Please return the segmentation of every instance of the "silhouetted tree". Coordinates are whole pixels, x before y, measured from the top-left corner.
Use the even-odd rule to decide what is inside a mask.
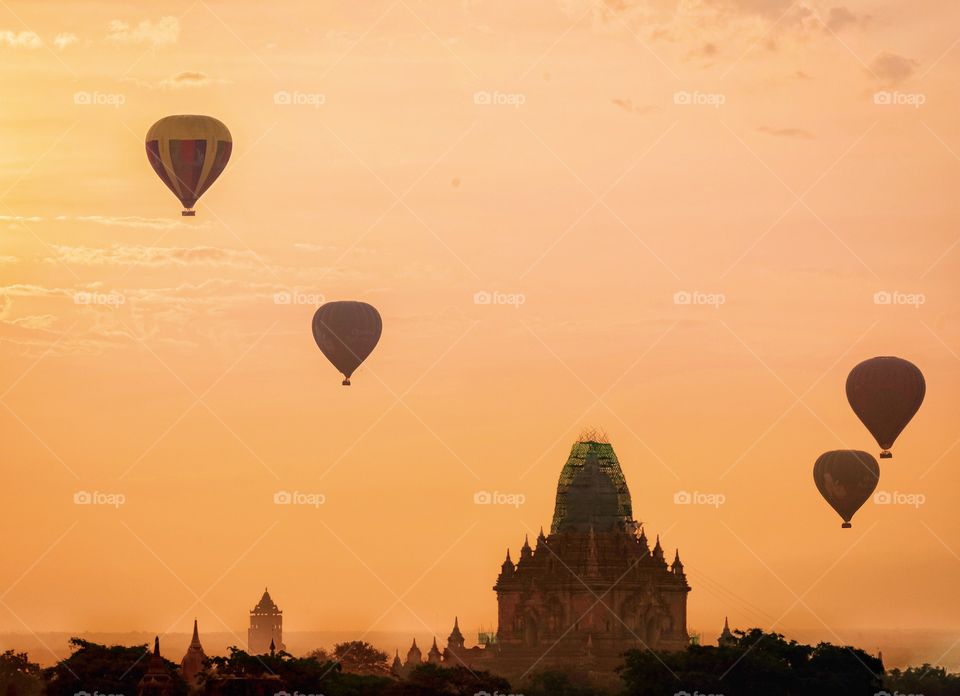
[[[30,662],[27,653],[17,653],[11,649],[0,654],[0,689],[7,696],[36,696],[44,689],[39,664]]]
[[[472,696],[485,692],[489,694],[499,693],[506,694],[510,692],[510,685],[507,680],[484,671],[471,670],[461,666],[450,668],[429,664],[424,664],[415,668],[404,682],[396,684],[386,693],[392,696]]]
[[[257,694],[261,692],[271,696],[282,691],[291,694],[323,694],[327,696],[376,696],[386,693],[385,689],[394,681],[384,677],[343,673],[340,663],[333,661],[322,662],[312,657],[297,658],[283,651],[272,655],[251,655],[233,646],[226,657],[214,657],[209,660],[208,678],[213,685],[210,690],[228,696],[232,694]],[[225,677],[233,677],[235,682],[224,681],[218,684]],[[244,687],[244,682],[251,684],[250,688]]]
[[[73,652],[69,657],[44,670],[43,675],[47,696],[74,696],[82,692],[134,696],[137,692],[137,686],[150,661],[151,651],[146,645],[134,646],[106,646],[71,637],[70,642]],[[178,666],[165,659],[171,678],[171,688],[174,696],[184,696],[187,692],[187,687],[179,673]]]
[[[316,648],[305,655],[306,659],[307,658],[313,659],[319,662],[324,663],[331,661],[331,657],[327,650],[323,648]]]
[[[369,643],[362,641],[351,641],[339,643],[334,646],[332,658],[341,664],[343,671],[358,674],[377,674],[384,675],[389,674],[389,657],[387,653],[377,649]]]
[[[627,696],[671,696],[679,692],[721,693],[727,696],[741,696],[759,693],[771,696],[872,696],[882,689],[882,662],[861,650],[822,643],[815,647],[784,640],[783,635],[753,629],[746,632],[735,632],[738,636],[736,644],[728,647],[692,646],[681,652],[661,653],[634,650],[627,652],[621,674]]]
[[[903,671],[896,669],[889,671],[884,679],[884,690],[892,694],[898,692],[904,694],[922,694],[926,696],[960,696],[960,674],[950,674],[942,667],[934,667],[928,664],[918,667],[912,667]]]
[[[532,675],[523,688],[524,696],[602,696],[608,692],[600,691],[583,672],[573,669],[566,670],[545,670]]]

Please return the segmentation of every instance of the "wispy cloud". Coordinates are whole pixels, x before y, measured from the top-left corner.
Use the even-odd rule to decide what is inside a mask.
[[[148,339],[179,349],[192,350],[202,343],[232,344],[238,336],[257,331],[246,327],[256,323],[262,333],[260,316],[263,311],[277,312],[276,294],[297,292],[317,294],[316,288],[299,288],[276,283],[252,283],[247,280],[232,280],[213,278],[196,283],[150,288],[111,288],[99,282],[80,284],[73,288],[49,287],[33,284],[0,285],[0,343],[12,346],[23,355],[98,355]],[[61,335],[62,327],[71,327],[67,335]]]
[[[208,223],[197,225],[193,223],[186,223],[178,219],[164,218],[148,218],[137,216],[111,216],[90,215],[86,216],[63,217],[59,215],[55,220],[71,220],[81,222],[88,222],[108,226],[117,226],[161,230],[184,229],[196,229],[200,227],[206,227]]]
[[[29,31],[25,31],[15,32],[7,30],[0,30],[0,46],[5,46],[11,48],[40,49],[43,45],[43,41],[35,32]]]
[[[12,325],[37,330],[49,330],[58,320],[56,316],[52,314],[45,314],[41,315],[29,315],[10,320],[8,323]]]
[[[229,80],[214,77],[200,71],[183,71],[156,81],[150,81],[132,77],[121,78],[122,82],[130,83],[140,88],[152,90],[158,89],[165,90],[172,90],[200,88],[216,85],[230,84]]]
[[[56,35],[53,41],[54,46],[59,50],[64,50],[69,46],[79,41],[78,37],[75,34],[67,32],[61,32]]]
[[[261,268],[262,264],[253,252],[208,246],[184,247],[123,246],[115,245],[108,248],[80,247],[53,245],[55,256],[44,260],[81,265],[100,265],[123,266],[132,265],[152,267],[165,266],[184,266],[197,265],[217,267],[250,268]]]
[[[627,112],[642,115],[652,113],[658,111],[659,107],[652,105],[646,105],[634,104],[631,99],[613,98],[612,103]]]
[[[318,252],[335,251],[337,247],[329,245],[324,245],[312,243],[298,242],[293,245],[298,250],[310,252]]]
[[[759,132],[779,137],[807,139],[813,139],[815,136],[807,130],[796,128],[778,128],[766,126],[761,126],[756,129]]]
[[[108,216],[94,215],[72,216],[63,215],[50,218],[32,215],[0,215],[0,222],[17,223],[32,223],[48,221],[63,222],[86,222],[99,225],[158,230],[189,229],[203,229],[208,227],[209,223],[187,223],[175,218],[148,218],[137,216]]]
[[[202,72],[192,71],[184,71],[160,81],[159,86],[163,88],[173,89],[196,88],[204,87],[213,84],[223,84],[228,81],[214,78]]]
[[[870,64],[870,70],[879,80],[891,86],[898,84],[912,76],[919,65],[919,61],[895,54],[886,52],[877,56]]]
[[[858,16],[845,6],[837,6],[830,9],[829,13],[825,22],[826,26],[831,30],[835,32],[841,31],[848,27],[864,26],[870,21],[870,16]]]
[[[125,45],[136,44],[147,44],[158,47],[174,44],[178,42],[180,31],[180,25],[178,17],[166,16],[155,21],[149,20],[140,21],[135,27],[121,20],[113,20],[109,23],[107,38],[112,43]]]

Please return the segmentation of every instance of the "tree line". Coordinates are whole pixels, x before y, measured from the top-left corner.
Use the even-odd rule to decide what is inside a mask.
[[[822,643],[812,646],[785,639],[782,635],[755,629],[737,633],[732,644],[721,647],[693,645],[679,652],[627,651],[618,672],[620,688],[600,687],[596,678],[574,666],[537,672],[513,687],[506,679],[486,671],[422,664],[401,680],[390,673],[388,655],[363,641],[340,642],[330,652],[320,649],[299,658],[284,652],[267,655],[251,655],[233,646],[227,655],[209,658],[197,690],[207,696],[320,696],[467,696],[521,693],[527,696],[664,696],[691,695],[743,696],[761,693],[767,696],[960,696],[960,675],[932,665],[885,671],[880,660],[857,648]],[[26,653],[9,650],[0,655],[0,696],[134,696],[152,656],[148,646],[105,646],[74,637],[70,642],[71,655],[46,669],[31,661]],[[164,660],[171,677],[170,696],[189,696],[191,689],[180,676],[177,664]]]

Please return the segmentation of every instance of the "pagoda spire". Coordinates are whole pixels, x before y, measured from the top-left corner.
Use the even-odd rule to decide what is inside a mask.
[[[731,631],[729,627],[728,617],[725,616],[724,627],[722,632],[718,639],[718,647],[726,647],[735,646],[737,643],[737,639]]]
[[[156,635],[153,650],[146,670],[137,685],[137,696],[169,696],[171,692],[171,678],[165,662],[160,653],[159,642],[159,636]]]
[[[391,672],[396,676],[400,676],[402,668],[402,663],[399,656],[399,651],[400,650],[396,649],[396,654],[391,666]]]
[[[442,661],[442,655],[439,649],[437,644],[436,637],[434,637],[432,645],[428,653],[428,661],[430,664],[439,665]]]
[[[455,622],[452,630],[447,640],[447,645],[448,649],[452,648],[457,649],[461,649],[464,647],[465,641],[458,624],[458,617],[455,616]]]
[[[417,645],[415,637],[409,650],[408,650],[405,663],[405,667],[415,666],[422,663],[422,655],[421,651]]]
[[[637,538],[637,542],[641,549],[642,556],[649,556],[650,552],[649,544],[643,527],[641,524],[640,529],[640,533]]]
[[[189,686],[195,689],[200,687],[199,676],[202,672],[207,658],[205,654],[199,638],[198,625],[197,619],[195,617],[193,628],[193,634],[192,639],[185,654],[180,663],[181,669],[181,674]]]
[[[529,536],[525,533],[525,538],[523,546],[521,547],[520,558],[521,562],[531,557],[533,552],[529,543]]]
[[[154,648],[148,665],[147,672],[149,674],[167,674],[167,667],[160,653],[159,640],[159,636],[155,636]]]
[[[664,563],[664,555],[662,547],[660,541],[659,534],[656,538],[656,543],[653,551],[653,555],[654,559]]]
[[[671,566],[671,572],[677,575],[681,575],[684,574],[683,565],[680,560],[678,548],[675,553],[675,557]]]
[[[501,567],[500,578],[510,577],[514,574],[516,567],[513,562],[511,558],[509,548],[508,548],[506,553],[506,557]]]

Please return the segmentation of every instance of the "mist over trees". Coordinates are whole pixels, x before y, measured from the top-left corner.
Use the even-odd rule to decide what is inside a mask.
[[[233,646],[228,655],[208,658],[196,696],[274,696],[280,692],[334,696],[463,696],[521,693],[530,696],[672,696],[684,693],[735,696],[875,696],[879,694],[921,694],[925,696],[960,696],[960,676],[929,664],[884,673],[881,661],[858,648],[821,643],[811,647],[756,628],[737,632],[733,644],[722,647],[692,645],[680,652],[628,651],[616,678],[600,683],[584,667],[573,664],[563,669],[539,670],[515,685],[500,676],[460,666],[450,668],[429,664],[420,665],[402,680],[388,673],[387,654],[360,640],[336,644],[331,651],[320,648],[301,658],[282,652],[253,656]],[[71,656],[43,670],[25,654],[9,650],[0,655],[0,696],[75,696],[82,693],[135,695],[152,656],[148,646],[106,646],[73,637]],[[171,696],[188,696],[188,688],[174,663],[163,660],[171,679]]]

